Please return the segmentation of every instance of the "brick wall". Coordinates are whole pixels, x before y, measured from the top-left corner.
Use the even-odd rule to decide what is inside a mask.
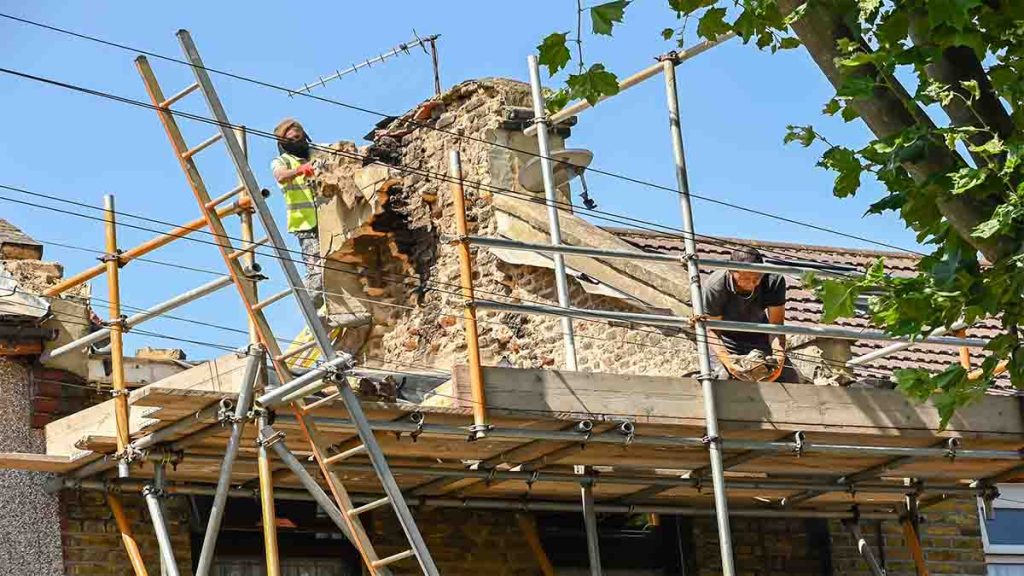
[[[796,519],[731,518],[731,523],[734,551],[734,560],[738,574],[745,576],[787,575],[792,576],[821,576],[828,562],[827,525],[819,521]],[[712,517],[694,518],[693,531],[698,576],[710,576],[722,574],[717,525]],[[847,574],[838,570],[835,574]]]
[[[924,510],[926,521],[921,523],[919,536],[930,576],[986,575],[985,560],[976,503],[968,498],[944,503]],[[887,572],[891,576],[917,576],[916,570],[900,525],[896,522],[883,522],[882,527]],[[833,556],[837,574],[856,576],[870,576],[870,572],[860,557],[852,537],[836,520],[831,525]],[[863,528],[865,538],[879,555],[874,526],[868,524]]]
[[[62,519],[61,536],[63,542],[65,574],[77,576],[123,575],[130,576],[134,574],[129,563],[115,522],[103,494],[96,491],[79,491],[67,490],[62,493],[61,504]],[[138,494],[124,494],[122,498],[126,515],[130,521],[149,573],[160,574],[160,564],[158,547],[144,500]],[[182,575],[192,574],[191,543],[188,524],[188,502],[180,497],[171,497],[164,501],[177,562]]]
[[[533,575],[539,574],[537,563],[520,530],[514,513],[502,511],[480,511],[432,508],[414,510],[416,520],[441,574],[448,576],[477,576],[484,574],[496,576]],[[385,556],[406,550],[408,546],[393,514],[378,513],[373,515],[368,527],[379,555]],[[393,567],[394,574],[420,574],[414,560],[405,560]]]

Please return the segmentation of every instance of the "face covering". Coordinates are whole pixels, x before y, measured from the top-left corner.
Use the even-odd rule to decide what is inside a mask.
[[[287,139],[279,141],[279,149],[284,152],[303,159],[309,159],[309,151],[310,147],[307,138],[302,138],[297,140]]]

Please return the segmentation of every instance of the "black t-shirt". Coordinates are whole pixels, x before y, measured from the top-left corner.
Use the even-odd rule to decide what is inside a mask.
[[[729,270],[717,270],[703,285],[704,313],[709,316],[718,316],[725,320],[756,323],[768,323],[766,308],[784,305],[786,301],[786,282],[782,276],[774,274],[764,274],[757,288],[750,294],[737,293]],[[769,335],[756,333],[720,331],[721,342],[729,353],[744,355],[755,348],[771,354]]]

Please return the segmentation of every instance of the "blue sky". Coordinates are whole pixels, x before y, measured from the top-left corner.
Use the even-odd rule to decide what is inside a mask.
[[[418,34],[440,34],[441,77],[445,88],[466,79],[493,76],[527,79],[526,57],[547,33],[575,27],[575,1],[525,0],[515,3],[448,1],[323,2],[294,5],[277,2],[182,2],[163,4],[158,14],[148,2],[0,2],[2,11],[179,58],[176,29],[190,30],[208,66],[293,87],[374,55]],[[782,145],[786,124],[813,124],[834,142],[856,146],[867,141],[868,132],[860,122],[846,124],[819,114],[833,90],[802,48],[773,55],[734,40],[682,65],[678,70],[685,141],[692,192],[902,246],[914,247],[913,236],[894,216],[861,218],[866,206],[882,194],[876,183],[868,183],[856,199],[838,200],[831,196],[832,175],[813,166],[821,150]],[[0,183],[101,207],[103,194],[114,193],[120,210],[180,224],[199,214],[154,112],[0,74],[0,127]],[[594,167],[669,186],[675,186],[663,83],[656,78],[582,115],[569,144],[595,151]],[[1,66],[146,101],[131,53],[0,19]],[[269,131],[283,115],[301,118],[316,141],[357,140],[380,118],[218,76],[213,77],[232,121]],[[319,88],[320,95],[388,113],[402,113],[433,94],[429,57],[420,51]],[[588,61],[602,61],[621,77],[643,68],[674,45],[661,39],[660,30],[677,24],[661,0],[636,0],[614,39],[587,37],[585,55]],[[696,200],[694,208],[698,233],[792,242],[871,247],[849,239]],[[601,209],[678,227],[679,211],[675,194],[594,174],[587,181]],[[0,213],[38,239],[102,249],[102,223],[0,200]],[[136,262],[122,270],[123,299],[128,305],[147,306],[210,280],[212,276]],[[179,315],[244,328],[246,318],[230,289],[179,311]],[[181,240],[152,257],[218,272],[224,268],[214,247]],[[170,320],[147,323],[146,329],[186,338],[241,346],[245,336]],[[211,148],[199,162],[213,195],[231,188],[236,177],[221,148]],[[272,142],[256,138],[251,144],[252,163],[263,186],[273,186],[267,165],[276,152]],[[192,80],[184,66],[153,60],[165,92],[174,93]],[[45,257],[63,262],[70,273],[95,263],[95,255],[49,245]],[[300,325],[288,304],[270,313],[280,336],[291,336]],[[141,345],[184,347],[195,358],[219,354],[207,347],[132,337],[128,349]],[[121,228],[120,244],[128,248],[154,233]],[[187,140],[195,144],[212,133],[211,126],[183,125]],[[2,190],[1,197],[87,211]],[[282,282],[275,266],[265,263],[272,276],[268,291]],[[206,115],[197,98],[181,109]],[[93,293],[105,297],[106,285],[97,279]],[[155,224],[124,219],[128,223],[164,229]],[[278,195],[271,204],[283,210]]]

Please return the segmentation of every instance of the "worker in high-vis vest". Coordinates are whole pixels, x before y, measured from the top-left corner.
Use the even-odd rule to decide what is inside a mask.
[[[332,285],[340,297],[334,300],[340,303],[342,309],[328,317],[326,310],[323,275],[324,265],[320,250],[317,210],[318,203],[314,176],[316,171],[311,161],[309,136],[297,119],[287,118],[279,123],[273,132],[277,138],[280,155],[271,162],[273,175],[283,192],[286,209],[286,229],[297,237],[306,267],[305,286],[321,316],[325,317],[330,325],[341,326],[363,325],[369,321],[369,315],[363,305],[352,296],[351,292],[361,287],[357,272],[349,266],[338,263],[337,267],[346,269]]]

